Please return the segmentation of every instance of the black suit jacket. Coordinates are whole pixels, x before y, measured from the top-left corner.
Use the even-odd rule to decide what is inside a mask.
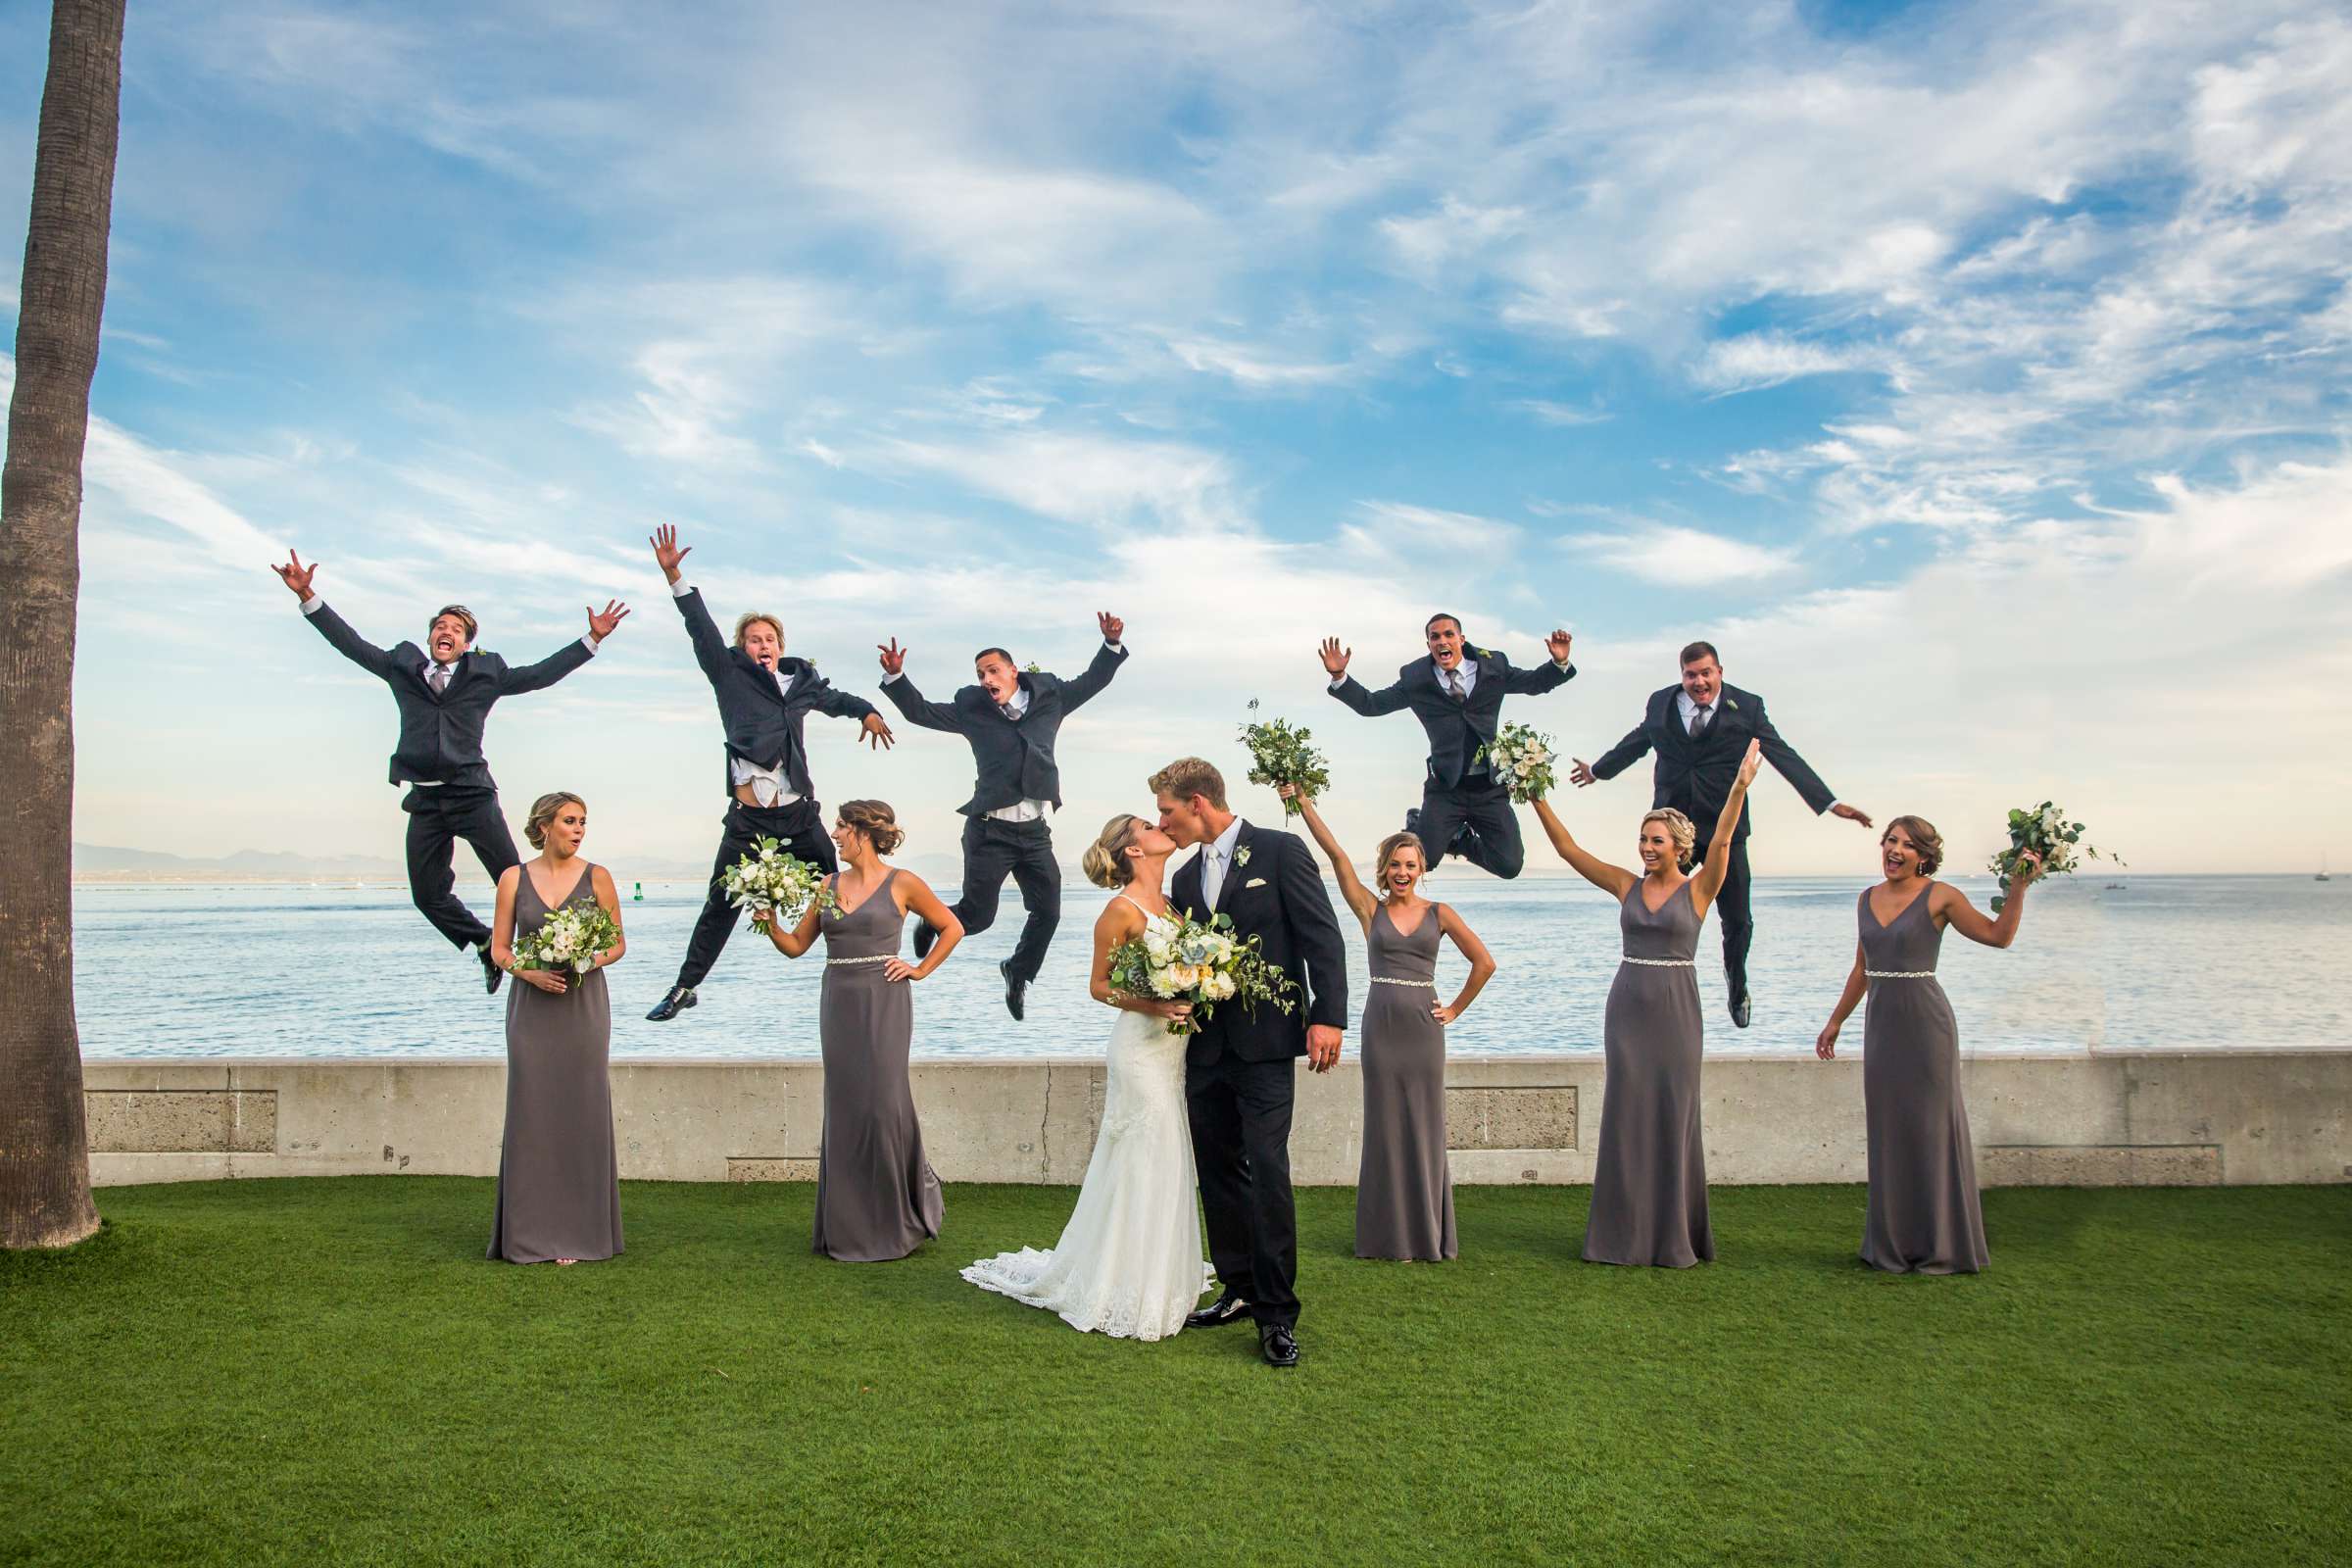
[[[876,711],[869,702],[832,687],[809,662],[794,658],[781,659],[773,674],[724,639],[697,589],[673,597],[684,622],[698,662],[711,685],[723,727],[726,753],[762,768],[782,768],[793,790],[806,798],[815,796],[807,762],[803,724],[808,710],[859,720]],[[731,767],[723,769],[723,788],[731,796],[735,787]]]
[[[1767,716],[1762,698],[1727,684],[1721,688],[1715,716],[1705,735],[1694,743],[1683,725],[1677,701],[1681,686],[1671,686],[1651,695],[1642,722],[1592,766],[1596,778],[1610,779],[1650,751],[1655,753],[1653,808],[1673,807],[1692,818],[1701,852],[1712,834],[1750,740],[1762,740],[1764,759],[1788,781],[1816,815],[1824,811],[1837,800],[1835,794],[1778,733]],[[1745,839],[1750,833],[1750,808],[1744,801],[1734,838]]]
[[[1547,660],[1534,669],[1516,670],[1498,650],[1465,649],[1478,670],[1477,682],[1467,699],[1459,703],[1446,694],[1433,662],[1426,657],[1402,667],[1396,681],[1377,693],[1368,690],[1349,675],[1331,693],[1363,716],[1381,716],[1408,707],[1422,723],[1429,739],[1428,778],[1446,788],[1459,787],[1480,748],[1492,742],[1497,731],[1502,699],[1509,694],[1540,694],[1553,690],[1575,676],[1573,664],[1564,670]]]
[[[1124,646],[1115,651],[1106,644],[1100,648],[1085,674],[1067,681],[1048,672],[1023,672],[1018,678],[1030,701],[1019,719],[1007,719],[984,687],[974,684],[959,689],[947,707],[924,699],[907,675],[884,681],[883,692],[910,723],[963,736],[971,747],[977,769],[976,793],[958,810],[973,817],[1029,800],[1049,801],[1057,809],[1061,805],[1054,746],[1062,718],[1104,689],[1127,656]]]
[[[496,789],[483,754],[483,735],[490,709],[500,698],[549,687],[594,657],[582,639],[540,662],[515,669],[495,653],[470,651],[460,656],[451,679],[442,693],[435,694],[422,674],[431,660],[419,646],[407,640],[386,651],[365,641],[326,604],[305,616],[342,656],[385,681],[392,692],[400,717],[400,740],[390,760],[389,779],[395,786],[409,781]]]
[[[1267,1005],[1249,1009],[1236,1001],[1218,1004],[1188,1046],[1188,1061],[1208,1066],[1228,1050],[1245,1061],[1276,1060],[1305,1054],[1305,1028],[1314,1023],[1345,1029],[1348,1011],[1345,945],[1312,853],[1304,841],[1288,832],[1258,828],[1245,821],[1236,840],[1236,861],[1247,852],[1249,861],[1229,866],[1214,910],[1202,907],[1202,856],[1197,855],[1174,876],[1170,903],[1204,920],[1214,912],[1230,915],[1238,936],[1259,936],[1261,954],[1298,986],[1291,1012]]]

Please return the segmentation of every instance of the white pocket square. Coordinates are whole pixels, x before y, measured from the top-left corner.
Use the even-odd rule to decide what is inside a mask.
[[[1245,884],[1245,889],[1262,887],[1267,885],[1265,879],[1261,878],[1252,878]]]

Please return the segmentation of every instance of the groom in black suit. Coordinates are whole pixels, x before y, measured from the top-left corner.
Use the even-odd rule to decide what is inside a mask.
[[[498,991],[503,974],[490,955],[490,930],[455,893],[454,844],[463,838],[494,881],[520,861],[482,751],[489,710],[500,698],[547,688],[586,663],[628,612],[627,606],[611,601],[602,614],[588,611],[589,634],[535,664],[512,668],[499,655],[472,649],[478,622],[463,605],[446,606],[431,619],[425,647],[405,641],[386,651],[360,637],[311,587],[318,563],[305,566],[291,551],[288,564],[272,568],[300,601],[304,614],[337,652],[389,686],[399,711],[400,737],[389,766],[390,783],[411,785],[402,807],[409,815],[405,852],[414,904],[454,946],[475,949],[489,993]]]
[[[1297,1238],[1288,1150],[1298,1056],[1305,1055],[1312,1071],[1327,1071],[1339,1058],[1348,1006],[1345,946],[1318,869],[1305,842],[1287,832],[1253,827],[1229,811],[1222,775],[1211,763],[1188,757],[1152,775],[1160,828],[1179,844],[1200,849],[1173,878],[1169,902],[1200,918],[1226,914],[1239,938],[1258,937],[1264,957],[1297,985],[1290,1010],[1222,1003],[1192,1037],[1187,1052],[1188,1111],[1211,1259],[1225,1290],[1219,1301],[1188,1317],[1187,1326],[1203,1329],[1252,1316],[1268,1364],[1284,1368],[1298,1363]]]
[[[1650,696],[1642,722],[1592,765],[1575,760],[1570,776],[1579,787],[1612,777],[1654,750],[1653,807],[1681,809],[1696,826],[1702,855],[1751,740],[1760,741],[1764,757],[1792,786],[1816,815],[1826,811],[1870,827],[1872,817],[1840,801],[1772,726],[1760,696],[1726,684],[1716,648],[1704,641],[1690,644],[1681,652],[1682,682]],[[1749,808],[1744,803],[1728,853],[1726,875],[1714,906],[1721,921],[1730,1013],[1738,1027],[1747,1028],[1752,1013],[1744,966],[1752,935],[1747,841],[1750,833]]]
[[[837,868],[836,856],[808,768],[804,724],[808,711],[858,720],[865,738],[879,750],[892,744],[892,733],[869,702],[832,687],[808,661],[785,657],[783,628],[776,618],[757,612],[739,616],[732,645],[725,641],[697,589],[683,581],[679,565],[692,547],[678,547],[675,527],[662,525],[651,541],[681,614],[695,657],[711,687],[723,728],[728,805],[710,888],[674,984],[646,1017],[664,1022],[697,1004],[697,988],[716,961],[740,917],[724,890],[725,873],[763,837],[774,837],[790,854],[830,873]]]
[[[1037,975],[1059,917],[1061,871],[1054,854],[1049,817],[1061,807],[1054,746],[1062,719],[1106,687],[1125,658],[1122,619],[1105,612],[1097,614],[1103,641],[1083,675],[1069,680],[1040,670],[1020,671],[1004,648],[984,649],[975,659],[976,684],[958,689],[948,706],[927,701],[905,672],[906,650],[895,639],[880,649],[884,692],[911,724],[963,736],[972,750],[977,771],[975,793],[963,806],[962,869],[958,901],[952,909],[968,937],[991,928],[997,916],[1004,882],[1008,874],[1020,889],[1027,919],[1012,954],[1000,963],[1007,1009],[1016,1021],[1023,1019],[1025,988]],[[936,941],[938,930],[923,920],[912,935],[918,963]]]
[[[1574,677],[1570,634],[1558,628],[1545,640],[1550,662],[1533,669],[1516,670],[1501,652],[1467,645],[1457,616],[1440,612],[1424,625],[1429,656],[1402,666],[1396,682],[1374,693],[1347,674],[1351,652],[1328,637],[1319,650],[1333,696],[1364,716],[1381,716],[1408,707],[1424,727],[1430,746],[1421,807],[1406,813],[1405,829],[1421,838],[1427,868],[1434,869],[1449,852],[1502,879],[1516,878],[1524,867],[1524,845],[1507,787],[1494,778],[1480,751],[1496,737],[1504,695],[1547,693]]]

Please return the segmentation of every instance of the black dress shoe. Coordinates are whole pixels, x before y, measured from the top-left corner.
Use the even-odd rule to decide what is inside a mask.
[[[673,1018],[680,1012],[697,1004],[699,999],[694,988],[673,987],[665,996],[646,1016],[649,1021],[667,1021]]]
[[[486,993],[497,994],[506,973],[497,963],[486,942],[477,948],[477,956],[484,971]]]
[[[1748,997],[1743,994],[1732,1000],[1730,1005],[1730,1012],[1736,1027],[1742,1029],[1749,1027],[1751,1015],[1751,1003]]]
[[[1250,1303],[1235,1291],[1228,1290],[1218,1300],[1207,1307],[1195,1311],[1187,1316],[1185,1327],[1195,1329],[1212,1328],[1248,1318]]]
[[[1422,813],[1420,808],[1409,808],[1405,813],[1403,831],[1413,834],[1417,837]]]
[[[1000,962],[1000,971],[1005,982],[1005,1004],[1008,1011],[1015,1022],[1024,1020],[1025,993],[1026,982],[1016,977],[1011,971],[1011,960],[1008,958]]]
[[[914,960],[919,963],[925,958],[937,940],[940,931],[927,921],[918,919],[917,926],[912,936],[911,944]]]
[[[1261,1353],[1270,1366],[1281,1368],[1295,1367],[1298,1363],[1299,1349],[1292,1332],[1286,1325],[1268,1324],[1260,1327]]]

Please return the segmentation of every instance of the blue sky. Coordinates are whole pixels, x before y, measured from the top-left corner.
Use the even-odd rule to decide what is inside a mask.
[[[2059,797],[2148,870],[2305,869],[2333,829],[2300,820],[2352,764],[2340,717],[2351,598],[2352,24],[2325,5],[1293,6],[1214,3],[924,8],[142,4],[129,20],[111,294],[84,509],[78,838],[204,855],[249,847],[393,854],[389,702],[312,635],[266,565],[296,545],[352,621],[388,644],[452,597],[483,615],[485,646],[536,658],[611,595],[641,608],[589,670],[499,711],[491,758],[513,809],[550,786],[591,796],[600,858],[699,858],[717,817],[715,719],[643,541],[656,521],[678,523],[714,608],[782,611],[792,649],[871,696],[874,643],[897,634],[936,695],[990,642],[1067,670],[1087,658],[1097,607],[1124,613],[1137,659],[1065,735],[1068,852],[1174,754],[1238,760],[1231,733],[1249,697],[1314,725],[1334,756],[1333,817],[1365,851],[1418,790],[1416,726],[1357,719],[1324,696],[1312,645],[1329,631],[1386,679],[1441,607],[1526,662],[1552,623],[1575,630],[1581,678],[1513,711],[1589,757],[1624,733],[1687,638],[1707,635],[1837,790],[1872,811],[1923,811],[1973,858],[2010,805]],[[968,769],[956,742],[916,732],[879,759],[820,722],[814,746],[821,794],[890,798],[931,851],[950,847]],[[0,210],[23,221],[46,10],[0,14]],[[1760,869],[1870,873],[1869,836],[1760,786]],[[1606,845],[1629,835],[1645,792],[1625,779],[1567,802],[1569,820]]]

